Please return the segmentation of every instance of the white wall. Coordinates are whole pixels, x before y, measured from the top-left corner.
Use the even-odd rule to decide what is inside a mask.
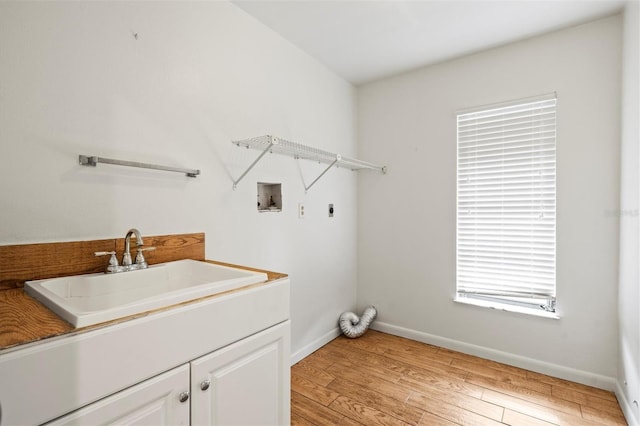
[[[621,171],[620,232],[619,315],[619,348],[618,395],[629,424],[640,424],[640,413],[638,405],[640,398],[640,285],[639,265],[640,257],[639,245],[640,229],[638,225],[639,213],[640,177],[639,173],[640,161],[640,131],[638,122],[640,115],[640,86],[639,82],[640,70],[640,7],[638,1],[627,3],[624,16],[622,95]]]
[[[122,237],[130,227],[138,227],[144,235],[206,232],[206,257],[290,273],[292,285],[293,352],[335,330],[339,313],[354,307],[356,283],[356,175],[346,170],[332,170],[305,195],[300,173],[310,182],[319,166],[273,155],[264,160],[232,191],[232,183],[259,153],[237,148],[230,141],[269,133],[346,155],[355,155],[355,109],[354,88],[229,2],[0,2],[0,244]],[[78,153],[202,169],[202,175],[194,180],[180,175],[102,165],[92,169],[78,166]],[[284,206],[282,213],[257,213],[257,182],[282,182]],[[306,202],[307,218],[297,219],[297,202]],[[326,204],[335,203],[337,215],[329,220]]]
[[[386,176],[361,175],[359,180],[358,285],[358,305],[375,304],[379,311],[378,328],[592,384],[613,388],[617,355],[617,301],[620,105],[621,17],[615,16],[457,59],[358,87],[359,156],[387,164],[389,172]],[[456,110],[549,93],[556,91],[558,98],[557,166],[558,170],[557,279],[558,320],[516,314],[454,303],[455,279]]]

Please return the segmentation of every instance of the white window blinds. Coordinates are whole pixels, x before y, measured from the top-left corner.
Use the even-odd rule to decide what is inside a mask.
[[[556,221],[556,99],[554,95],[485,109],[457,114],[458,161],[457,166],[457,287],[458,297],[467,297],[544,309],[555,311]]]

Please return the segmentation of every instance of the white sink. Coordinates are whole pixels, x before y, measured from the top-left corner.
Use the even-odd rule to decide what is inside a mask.
[[[181,260],[151,266],[147,269],[111,274],[92,274],[39,280],[26,282],[25,289],[29,294],[76,327],[82,327],[184,302],[268,280],[266,274],[192,260]]]

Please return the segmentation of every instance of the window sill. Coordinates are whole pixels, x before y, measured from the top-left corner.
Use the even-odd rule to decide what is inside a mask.
[[[556,312],[548,312],[541,309],[534,309],[496,302],[487,301],[456,297],[453,302],[470,305],[489,308],[508,312],[512,312],[552,319],[561,319]]]

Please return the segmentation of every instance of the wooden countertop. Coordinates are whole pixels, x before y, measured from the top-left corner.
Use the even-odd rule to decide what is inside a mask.
[[[0,288],[0,351],[20,345],[73,332],[81,332],[128,320],[145,316],[151,313],[170,309],[183,305],[188,304],[263,285],[288,276],[285,274],[209,260],[205,260],[206,262],[248,270],[267,273],[268,278],[266,282],[254,284],[237,289],[167,307],[129,316],[108,322],[81,328],[75,328],[25,292],[23,286],[23,282],[17,281],[12,284],[5,281]]]

